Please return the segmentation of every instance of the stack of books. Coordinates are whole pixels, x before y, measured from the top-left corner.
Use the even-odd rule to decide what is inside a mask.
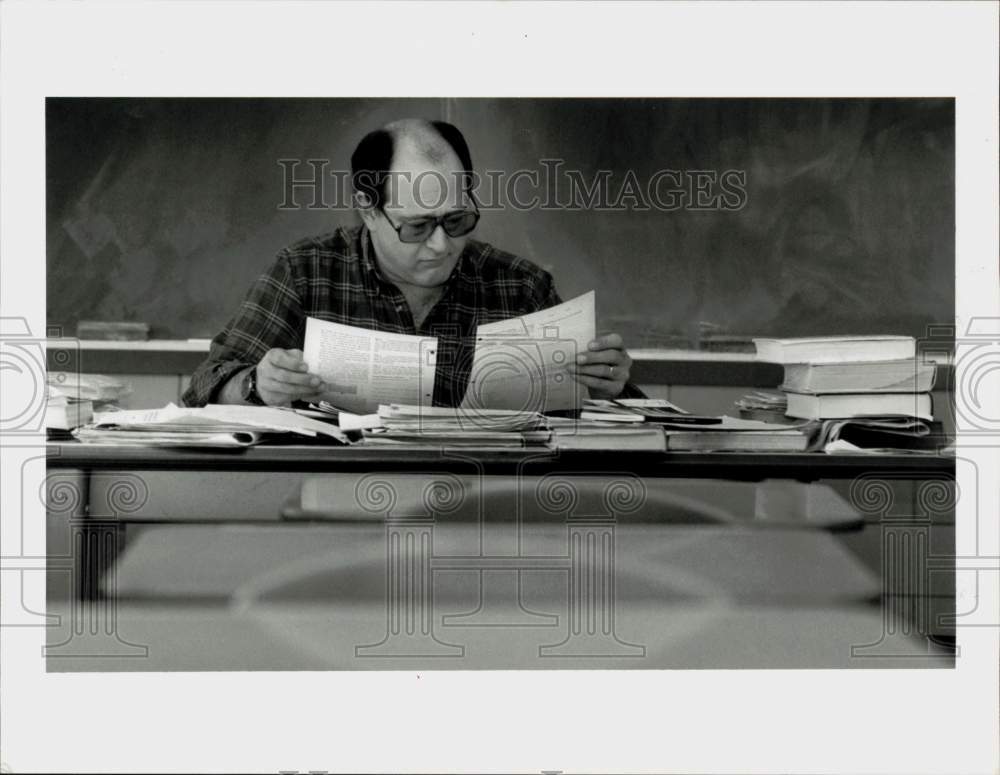
[[[904,418],[905,424],[894,423],[895,433],[902,435],[926,435],[933,420],[931,393],[936,373],[936,363],[917,359],[915,339],[907,336],[852,336],[784,339],[755,339],[758,360],[782,364],[784,368],[784,381],[780,387],[787,399],[786,413],[789,417],[825,421],[829,424],[818,437],[828,442],[837,438],[846,427],[845,420],[853,420],[880,430],[885,429],[871,421],[889,418]]]

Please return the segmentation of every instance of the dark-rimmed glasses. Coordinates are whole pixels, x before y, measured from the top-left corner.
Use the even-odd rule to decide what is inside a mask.
[[[405,222],[397,226],[389,217],[383,208],[383,215],[396,232],[401,242],[406,243],[420,243],[426,241],[440,225],[448,236],[455,238],[463,236],[471,232],[476,226],[480,218],[480,214],[477,209],[450,212],[438,217],[429,217]]]

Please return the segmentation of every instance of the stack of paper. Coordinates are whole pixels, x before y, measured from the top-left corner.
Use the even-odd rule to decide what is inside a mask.
[[[740,417],[746,419],[760,420],[770,422],[784,422],[787,408],[787,397],[783,394],[767,393],[759,391],[755,391],[737,400],[734,405],[739,409]]]
[[[49,430],[66,431],[89,422],[92,417],[93,405],[90,400],[74,398],[65,394],[57,388],[48,385],[46,398],[45,427]]]
[[[293,411],[271,407],[224,405],[211,405],[201,408],[181,408],[171,403],[161,409],[108,412],[95,415],[93,424],[77,429],[73,435],[84,443],[165,446],[243,447],[280,436],[321,437],[348,444],[347,437],[334,425],[303,416]]]
[[[46,374],[47,402],[45,420],[50,439],[67,436],[66,432],[90,422],[95,411],[112,411],[117,409],[120,401],[131,393],[131,386],[122,380],[98,374],[87,374],[63,371],[51,371]]]
[[[656,451],[662,452],[666,450],[666,439],[663,428],[659,425],[633,422],[558,418],[548,418],[553,433],[548,445],[556,450]]]
[[[441,446],[516,447],[545,442],[549,437],[547,420],[538,413],[509,410],[470,409],[391,404],[378,407],[377,422],[370,422],[363,426],[366,444],[417,444]],[[346,420],[342,414],[341,423]]]
[[[99,374],[87,374],[61,371],[47,372],[46,379],[47,385],[57,390],[58,394],[77,401],[88,400],[99,406],[118,403],[132,392],[129,384],[119,379]]]

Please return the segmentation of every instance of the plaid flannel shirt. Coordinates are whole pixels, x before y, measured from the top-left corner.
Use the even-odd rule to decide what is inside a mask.
[[[439,337],[433,404],[453,407],[461,402],[467,385],[476,326],[534,312],[561,303],[550,274],[528,261],[473,239],[468,241],[442,296],[420,326],[416,327],[405,298],[396,286],[383,278],[375,262],[367,228],[355,227],[300,241],[280,251],[274,264],[256,280],[234,317],[212,341],[209,355],[194,373],[182,399],[187,406],[201,406],[215,401],[222,386],[235,374],[257,364],[270,348],[303,349],[307,315],[332,322],[393,333]],[[630,385],[622,395],[643,395]]]

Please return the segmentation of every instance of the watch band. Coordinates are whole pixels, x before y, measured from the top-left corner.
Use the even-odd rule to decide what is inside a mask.
[[[259,393],[257,387],[257,367],[253,366],[246,374],[243,379],[242,392],[243,399],[251,404],[261,406],[266,406],[266,402],[262,398]]]

